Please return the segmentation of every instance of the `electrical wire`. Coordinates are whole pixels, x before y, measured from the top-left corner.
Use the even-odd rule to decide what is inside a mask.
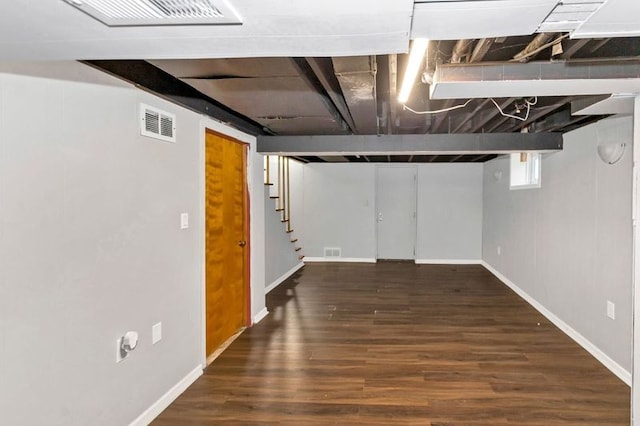
[[[458,105],[438,110],[424,111],[418,111],[414,110],[406,105],[407,104],[403,104],[403,110],[407,110],[415,114],[423,115],[428,114],[434,114],[451,111],[454,110],[466,107],[473,99],[469,99],[463,104]]]
[[[533,101],[530,101],[526,99],[524,100],[526,105],[527,110],[525,115],[524,117],[520,117],[515,115],[505,113],[498,104],[493,98],[490,98],[490,99],[496,107],[502,116],[515,119],[521,121],[527,121],[530,113],[531,107],[532,106],[537,104],[538,98],[536,97],[535,96]]]

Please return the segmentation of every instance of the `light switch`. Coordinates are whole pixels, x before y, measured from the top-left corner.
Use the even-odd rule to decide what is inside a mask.
[[[189,228],[189,217],[188,213],[182,213],[180,216],[180,225],[181,229],[185,229]]]
[[[162,339],[162,323],[160,322],[152,326],[152,344],[156,344],[158,342]]]

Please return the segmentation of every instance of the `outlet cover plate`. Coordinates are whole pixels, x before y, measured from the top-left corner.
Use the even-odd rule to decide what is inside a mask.
[[[615,320],[615,305],[613,302],[609,301],[607,301],[607,316],[611,319]]]

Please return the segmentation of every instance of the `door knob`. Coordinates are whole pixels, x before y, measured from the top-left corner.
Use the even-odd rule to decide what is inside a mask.
[[[242,241],[238,241],[238,245],[241,247],[245,247],[246,245],[246,241],[240,240]]]

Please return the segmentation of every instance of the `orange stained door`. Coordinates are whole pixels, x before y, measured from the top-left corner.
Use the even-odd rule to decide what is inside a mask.
[[[246,325],[248,308],[248,275],[247,270],[248,260],[247,223],[248,197],[246,181],[246,145],[236,141],[208,131],[206,137],[205,157],[206,199],[206,235],[205,239],[206,251],[206,355],[209,356],[226,341]]]

